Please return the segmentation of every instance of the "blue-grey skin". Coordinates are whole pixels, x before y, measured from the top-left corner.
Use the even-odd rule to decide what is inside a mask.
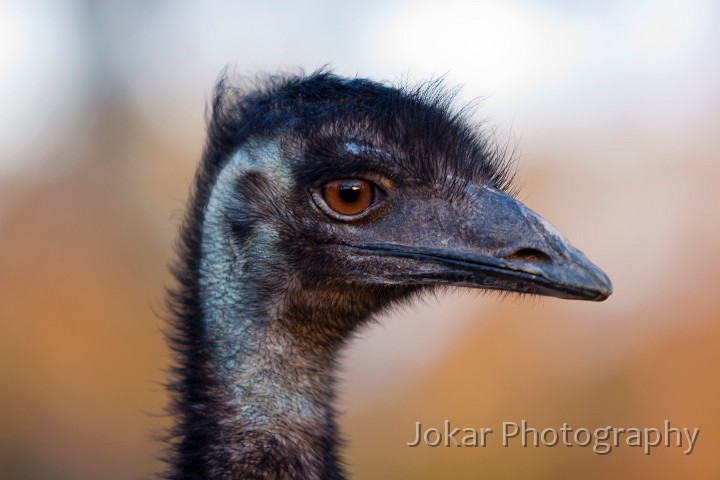
[[[453,113],[443,91],[435,85],[409,92],[360,79],[347,80],[322,71],[307,77],[272,78],[255,92],[239,91],[222,80],[215,95],[206,151],[199,169],[179,245],[180,259],[175,269],[180,285],[173,293],[174,332],[169,339],[179,355],[171,388],[178,422],[172,432],[169,479],[295,478],[300,479],[342,479],[333,406],[333,376],[338,352],[355,330],[383,308],[438,286],[448,285],[589,300],[605,300],[613,290],[607,276],[567,242],[558,230],[508,194],[507,165],[462,114]],[[375,184],[378,194],[370,208],[352,217],[334,212],[323,196],[323,186],[330,180],[359,178]]]

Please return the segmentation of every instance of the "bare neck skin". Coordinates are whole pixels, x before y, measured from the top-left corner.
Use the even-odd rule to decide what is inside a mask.
[[[206,412],[207,423],[199,443],[202,449],[197,475],[215,479],[246,478],[290,478],[323,479],[344,478],[338,464],[336,440],[338,434],[332,405],[336,354],[352,330],[371,310],[360,296],[350,299],[346,290],[324,287],[311,291],[301,288],[298,280],[292,277],[277,246],[277,236],[271,227],[260,226],[245,240],[239,242],[227,220],[228,208],[237,200],[235,179],[258,162],[269,162],[277,153],[270,148],[265,154],[241,152],[221,171],[208,203],[202,229],[202,248],[198,276],[206,357],[203,373],[209,379],[197,408]],[[317,305],[317,298],[344,299],[329,306]]]
[[[319,348],[308,326],[315,319],[299,317],[288,313],[282,298],[287,292],[279,292],[276,296],[263,299],[270,305],[252,305],[248,300],[232,304],[209,301],[206,308],[207,343],[210,354],[208,369],[215,378],[214,387],[211,392],[212,404],[207,407],[214,409],[217,428],[207,440],[208,453],[216,467],[214,472],[208,474],[208,478],[342,478],[337,463],[336,428],[332,406],[334,355],[342,342],[340,335],[330,339],[326,348]],[[245,284],[254,282],[246,277]]]

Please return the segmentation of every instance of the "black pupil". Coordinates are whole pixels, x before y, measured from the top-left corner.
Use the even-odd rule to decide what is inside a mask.
[[[348,203],[354,203],[359,199],[360,195],[361,186],[358,182],[349,183],[343,184],[340,190],[339,195],[343,202]]]

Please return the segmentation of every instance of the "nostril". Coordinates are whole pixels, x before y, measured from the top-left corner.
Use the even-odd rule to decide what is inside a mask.
[[[551,261],[550,257],[545,253],[539,250],[532,248],[524,248],[514,252],[504,257],[508,260],[512,260],[532,262],[539,263],[550,263]]]

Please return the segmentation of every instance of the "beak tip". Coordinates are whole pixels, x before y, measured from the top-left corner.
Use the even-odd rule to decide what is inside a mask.
[[[593,301],[599,302],[604,301],[608,299],[612,293],[612,289],[607,289],[609,290],[598,291],[597,296],[591,299]]]
[[[603,301],[610,297],[613,292],[613,286],[611,281],[607,274],[592,262],[581,252],[573,248],[567,260],[570,264],[565,264],[566,280],[567,287],[573,287],[579,292],[583,292],[576,298],[592,301]]]
[[[613,292],[613,286],[609,277],[601,269],[591,263],[591,265],[587,272],[590,281],[589,290],[594,293],[594,296],[588,300],[595,301],[603,301],[610,297]]]
[[[611,281],[607,275],[602,272],[601,271],[602,275],[599,284],[598,295],[595,300],[598,301],[603,301],[610,297],[613,292],[613,286]]]

